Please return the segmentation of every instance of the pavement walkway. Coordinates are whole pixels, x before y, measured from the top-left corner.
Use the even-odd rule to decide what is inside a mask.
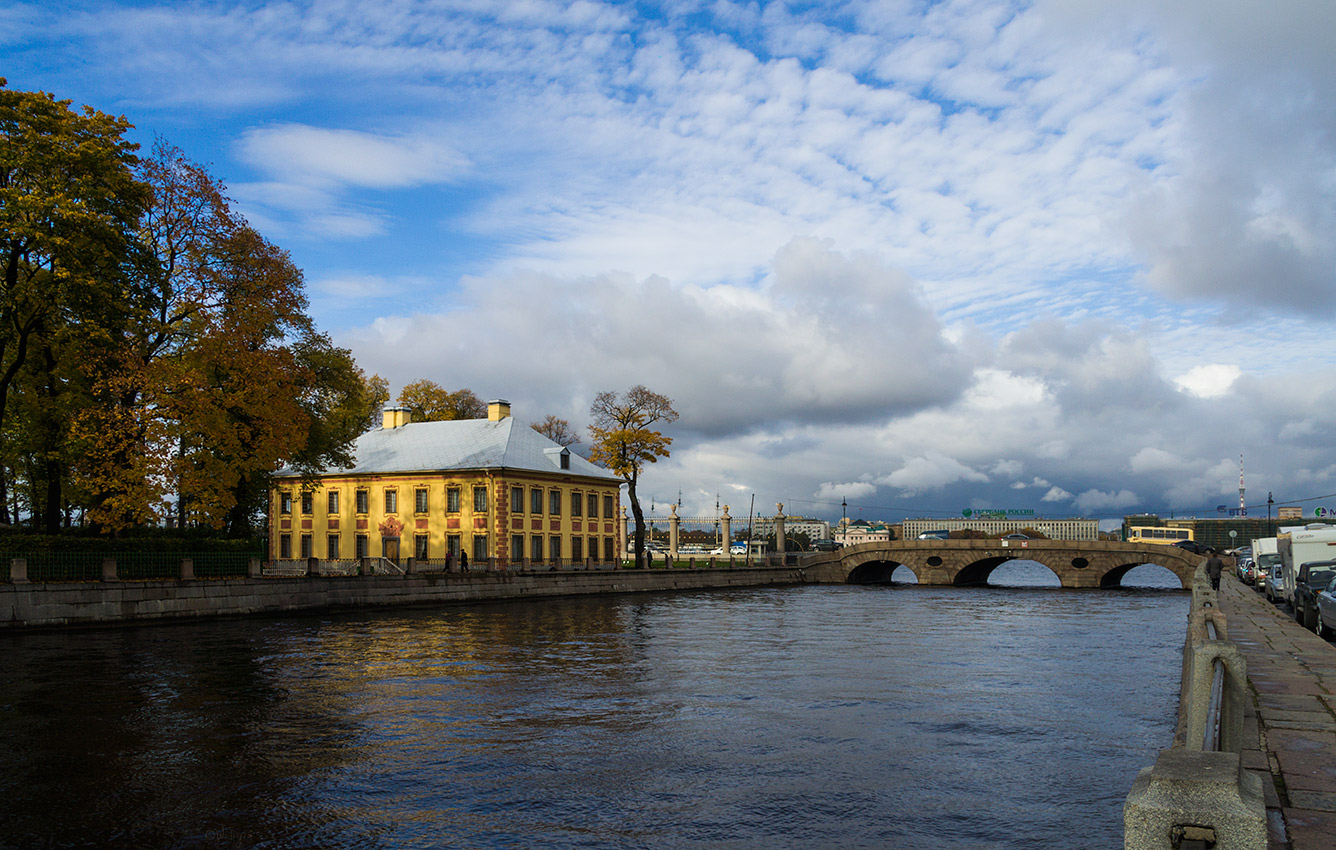
[[[1220,604],[1228,619],[1229,637],[1243,652],[1253,701],[1245,717],[1245,747],[1242,765],[1262,777],[1268,809],[1269,847],[1273,850],[1336,850],[1336,646],[1297,624],[1286,606],[1278,607],[1227,572],[1222,578]]]

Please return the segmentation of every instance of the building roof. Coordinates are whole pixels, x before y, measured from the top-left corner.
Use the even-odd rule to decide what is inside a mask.
[[[393,428],[382,428],[364,433],[355,441],[353,452],[355,463],[352,467],[325,469],[324,475],[346,475],[490,469],[505,469],[567,474],[582,477],[621,482],[620,478],[563,447],[543,435],[507,416],[499,421],[477,419],[431,422],[412,422]],[[299,477],[299,472],[283,468],[275,477]],[[564,470],[560,464],[563,453],[569,457],[569,468]]]

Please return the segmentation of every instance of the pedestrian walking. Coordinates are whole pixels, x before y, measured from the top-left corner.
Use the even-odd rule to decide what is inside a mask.
[[[1205,564],[1207,574],[1210,579],[1213,590],[1218,590],[1223,567],[1223,562],[1214,549],[1208,549],[1208,558]]]

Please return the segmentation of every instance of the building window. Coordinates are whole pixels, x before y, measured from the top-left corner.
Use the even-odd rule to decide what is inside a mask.
[[[339,511],[339,491],[333,490],[328,492],[327,497],[327,513],[332,514],[337,514]]]
[[[355,557],[359,560],[368,556],[369,548],[369,539],[367,535],[359,534],[355,538]]]
[[[590,493],[587,498],[588,511],[587,512],[590,518],[598,518],[598,497],[596,494]]]
[[[327,559],[334,560],[340,558],[340,536],[336,534],[330,534],[327,538]]]
[[[510,509],[513,514],[519,514],[524,512],[524,492],[522,487],[514,486],[511,489],[511,504]]]
[[[428,535],[415,535],[415,553],[414,558],[424,560],[428,559]]]
[[[533,535],[531,539],[531,546],[530,557],[535,562],[541,562],[543,559],[543,537],[540,535]]]
[[[560,516],[562,513],[562,493],[558,490],[554,490],[549,493],[550,514],[553,516]]]
[[[447,551],[449,555],[457,560],[461,552],[461,536],[457,535],[447,535]]]
[[[279,494],[279,510],[281,514],[287,515],[292,513],[292,498],[290,493],[282,490]]]
[[[291,534],[282,534],[279,538],[279,555],[280,559],[291,559],[292,555],[291,538]]]
[[[562,537],[554,535],[549,538],[549,556],[553,562],[559,561],[562,556]]]
[[[488,536],[484,534],[473,536],[473,551],[472,560],[479,563],[484,562],[488,559]],[[482,488],[485,492],[485,488]]]
[[[419,488],[415,490],[415,512],[421,514],[428,512],[428,490],[424,488]]]
[[[364,489],[358,489],[355,494],[355,503],[356,513],[361,514],[367,514],[369,511],[369,492]]]
[[[605,495],[603,498],[603,514],[604,518],[611,519],[615,518],[613,499],[612,495]]]
[[[582,548],[583,540],[579,537],[573,537],[571,541],[571,556],[572,562],[578,562],[583,560],[583,553]]]
[[[446,507],[447,513],[456,513],[460,512],[460,488],[456,487],[452,487],[447,489],[447,505]]]
[[[574,517],[579,517],[582,515],[583,499],[583,494],[578,492],[572,493],[571,502],[571,515]]]
[[[313,494],[308,491],[303,491],[301,495],[301,511],[303,515],[309,515],[313,513]]]
[[[511,542],[511,557],[513,561],[518,562],[524,557],[524,539],[523,535],[513,535]]]
[[[397,491],[390,489],[384,491],[384,510],[385,514],[393,514],[397,513]]]
[[[608,562],[614,562],[616,559],[616,550],[614,538],[609,537],[604,539],[604,560]]]
[[[475,486],[473,489],[473,509],[475,513],[487,512],[487,486]]]
[[[589,557],[596,560],[598,559],[598,538],[594,537],[590,537],[588,540],[588,547]]]
[[[311,534],[302,534],[300,542],[301,557],[303,560],[310,559],[313,555],[313,542]]]
[[[531,500],[531,512],[535,514],[543,514],[543,491],[539,488],[534,488],[530,490]]]

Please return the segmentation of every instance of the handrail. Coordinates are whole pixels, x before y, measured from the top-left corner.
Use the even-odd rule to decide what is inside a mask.
[[[386,571],[392,573],[403,575],[406,574],[404,569],[392,560],[384,557],[369,558],[369,566],[371,566],[371,571],[374,575],[376,564],[380,564],[388,568]]]
[[[1225,676],[1225,664],[1219,656],[1213,659],[1213,674],[1202,745],[1203,751],[1221,751],[1221,721]],[[1205,624],[1208,640],[1217,640],[1215,621],[1208,619]]]

